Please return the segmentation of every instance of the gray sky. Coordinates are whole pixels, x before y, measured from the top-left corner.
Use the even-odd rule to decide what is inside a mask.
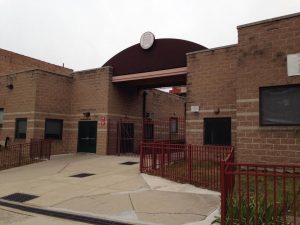
[[[174,38],[183,39],[195,42],[210,48],[237,43],[237,33],[236,26],[247,23],[293,13],[300,12],[300,0],[25,0],[0,0],[0,48],[9,50],[59,65],[64,63],[66,67],[78,70],[100,67],[115,54],[128,47],[139,42],[141,34],[147,31],[153,32],[157,38]]]

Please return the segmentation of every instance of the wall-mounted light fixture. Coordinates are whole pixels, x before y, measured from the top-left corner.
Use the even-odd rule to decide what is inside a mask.
[[[216,108],[214,111],[215,114],[219,114],[220,112],[220,108]]]
[[[7,84],[6,87],[11,90],[14,88],[13,84]]]
[[[89,118],[91,114],[89,113],[91,112],[83,112],[84,117]]]

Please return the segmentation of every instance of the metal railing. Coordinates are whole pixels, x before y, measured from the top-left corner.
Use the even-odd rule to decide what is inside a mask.
[[[203,146],[197,145],[175,144],[171,144],[160,142],[154,142],[150,143],[141,143],[140,148],[140,172],[163,177],[168,179],[183,183],[189,183],[201,187],[213,190],[220,190],[220,167],[221,161],[225,159],[229,154],[233,152],[233,147],[229,146]]]
[[[51,153],[51,142],[48,140],[38,140],[34,139],[29,142],[31,143],[16,144],[5,147],[6,148],[2,147],[0,150],[0,170],[16,167],[32,163],[43,160],[47,160],[50,159]]]
[[[139,154],[139,144],[142,142],[157,142],[174,143],[179,144],[185,143],[185,118],[176,117],[172,117],[163,119],[138,119],[128,118],[108,117],[108,154],[116,154],[116,155],[132,153],[135,154]]]
[[[193,184],[197,186],[213,190],[221,190],[221,217],[216,219],[216,222],[222,225],[300,225],[300,165],[268,164],[238,163],[234,163],[234,148],[223,146],[206,146],[179,144],[172,144],[161,142],[153,142],[149,143],[141,143],[140,148],[140,171],[147,174],[159,176],[179,182]]]
[[[235,163],[228,157],[221,165],[221,224],[226,225],[230,224],[235,225],[237,224],[242,225],[266,225],[270,224],[279,225],[283,224],[296,225],[300,224],[300,165],[261,164],[241,163]]]

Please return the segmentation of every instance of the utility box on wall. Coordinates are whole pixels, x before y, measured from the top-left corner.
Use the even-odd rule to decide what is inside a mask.
[[[297,54],[291,54],[287,55],[287,66],[288,76],[300,75],[300,53],[295,53]]]
[[[199,113],[200,110],[198,105],[194,105],[192,106],[191,107],[191,112],[195,113]]]

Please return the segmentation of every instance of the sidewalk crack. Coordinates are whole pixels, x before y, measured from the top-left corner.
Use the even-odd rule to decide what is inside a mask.
[[[128,194],[130,201],[132,209],[135,211],[135,208],[131,198],[131,196],[132,195]]]
[[[65,171],[65,167],[66,168],[72,163],[70,162],[69,161],[66,165],[57,172],[58,174],[62,172],[64,169]]]

